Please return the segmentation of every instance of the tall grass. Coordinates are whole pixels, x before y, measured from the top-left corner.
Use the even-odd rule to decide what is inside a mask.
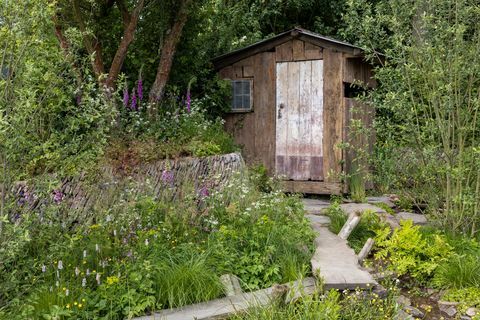
[[[223,288],[219,278],[207,264],[205,257],[182,257],[182,259],[171,260],[163,265],[160,270],[156,279],[157,286],[156,290],[158,303],[165,307],[173,308],[198,302],[207,301],[218,297],[223,294]]]
[[[464,256],[456,255],[439,266],[434,277],[433,282],[436,286],[444,288],[453,288],[480,287],[480,255],[472,255]]]

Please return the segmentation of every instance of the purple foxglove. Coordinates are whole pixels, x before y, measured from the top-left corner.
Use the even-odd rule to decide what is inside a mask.
[[[129,96],[128,89],[126,86],[123,91],[123,103],[124,107],[127,107],[129,102]]]

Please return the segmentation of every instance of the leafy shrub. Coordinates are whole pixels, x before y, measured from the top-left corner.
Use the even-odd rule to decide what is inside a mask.
[[[95,213],[95,224],[71,225],[64,220],[52,219],[62,209],[61,205],[51,204],[42,215],[22,213],[17,220],[5,219],[0,239],[2,245],[0,249],[0,308],[8,319],[63,318],[91,319],[96,318],[120,319],[144,314],[155,310],[208,300],[221,296],[223,292],[218,277],[227,273],[239,275],[242,285],[248,290],[267,287],[274,283],[291,281],[308,274],[312,247],[313,233],[305,217],[300,200],[277,191],[266,193],[259,192],[246,175],[239,175],[238,179],[231,181],[223,191],[210,190],[209,195],[184,190],[180,200],[159,200],[127,192],[119,197],[120,201],[106,211]],[[11,217],[15,217],[20,207],[11,205]]]
[[[396,229],[390,238],[390,230],[389,226],[377,231],[376,244],[379,249],[375,255],[376,259],[381,259],[389,262],[388,268],[394,271],[399,275],[409,275],[413,278],[421,283],[425,283],[430,280],[439,265],[451,257],[452,252],[452,248],[447,242],[444,236],[436,234],[425,236],[421,233],[419,226],[414,226],[412,220],[405,220],[400,222],[400,228]]]
[[[174,158],[184,156],[191,156],[202,157],[233,152],[238,150],[234,143],[233,139],[223,128],[224,121],[219,118],[211,121],[205,113],[204,106],[197,100],[192,100],[190,112],[174,99],[170,105],[161,110],[162,113],[155,123],[151,123],[145,110],[133,111],[138,119],[132,124],[128,123],[124,124],[123,132],[116,132],[107,151],[107,160],[118,163],[117,167],[131,166],[138,162],[145,162],[168,158]],[[134,123],[136,127],[131,127]]]

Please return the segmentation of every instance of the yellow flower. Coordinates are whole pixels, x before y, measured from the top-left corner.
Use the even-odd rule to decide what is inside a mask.
[[[91,230],[100,228],[100,225],[98,224],[93,224],[95,225],[91,225],[90,228]]]
[[[106,282],[108,286],[115,284],[119,282],[119,278],[116,276],[110,276],[109,278],[108,276]]]
[[[67,304],[66,307],[68,310],[70,308],[70,304]]]
[[[87,301],[83,298],[82,297],[82,302],[86,303],[84,302]]]
[[[74,304],[75,305],[79,304],[75,301]]]
[[[78,308],[82,308],[82,304],[78,304]]]
[[[64,287],[61,289],[64,291],[66,291],[66,288]]]

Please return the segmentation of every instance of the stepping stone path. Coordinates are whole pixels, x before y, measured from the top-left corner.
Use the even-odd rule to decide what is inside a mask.
[[[402,220],[412,220],[414,225],[426,225],[428,221],[427,220],[425,216],[421,214],[418,214],[406,212],[399,212],[396,216],[396,217],[399,221]]]
[[[224,319],[235,313],[247,311],[249,308],[254,307],[266,306],[273,300],[278,298],[278,292],[281,297],[284,293],[286,301],[291,301],[299,298],[303,295],[310,295],[314,293],[316,289],[316,280],[312,278],[305,278],[305,279],[288,284],[276,286],[265,289],[247,293],[243,293],[210,301],[173,309],[165,309],[150,315],[135,318],[132,320],[195,320],[218,319]]]
[[[312,228],[317,234],[315,241],[316,249],[314,255],[311,260],[312,268],[315,275],[317,271],[323,279],[326,290],[332,288],[343,290],[344,289],[353,290],[357,288],[365,288],[377,284],[373,277],[358,264],[358,259],[354,251],[349,247],[347,242],[331,232],[328,228],[329,219],[321,212],[330,205],[327,201],[308,199],[303,199],[305,209],[308,213],[306,217],[311,221]],[[355,212],[359,210],[353,206],[349,206],[345,209]]]

